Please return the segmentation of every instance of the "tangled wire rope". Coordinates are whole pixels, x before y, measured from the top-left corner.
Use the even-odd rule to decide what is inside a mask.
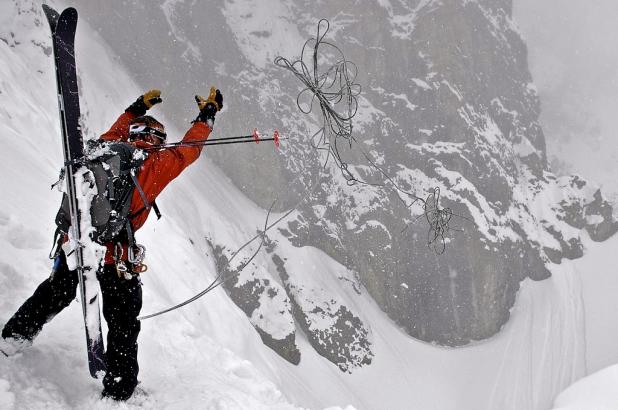
[[[427,245],[437,253],[442,254],[446,248],[446,235],[451,229],[449,224],[453,216],[465,217],[454,214],[450,208],[439,208],[439,188],[434,188],[426,199],[418,196],[401,188],[371,157],[357,142],[353,134],[353,125],[352,120],[358,110],[358,98],[361,92],[361,86],[356,81],[358,70],[356,64],[346,58],[340,48],[324,39],[331,25],[325,18],[318,22],[316,37],[308,39],[304,44],[299,58],[293,61],[280,56],[273,61],[276,65],[291,72],[304,86],[297,96],[297,105],[300,111],[307,115],[313,112],[315,102],[319,105],[323,125],[311,137],[312,146],[317,149],[327,151],[324,167],[332,157],[349,185],[361,184],[376,187],[389,187],[393,189],[401,201],[409,208],[418,203],[422,204],[423,212],[429,225]],[[339,153],[339,143],[346,143],[350,148],[354,147],[360,151],[368,163],[382,174],[387,183],[373,183],[357,178]]]
[[[274,64],[293,73],[304,86],[297,97],[297,107],[305,114],[309,114],[313,111],[314,103],[318,103],[323,121],[322,127],[311,137],[312,146],[317,149],[327,151],[325,165],[332,156],[349,184],[353,184],[356,180],[339,154],[338,144],[342,141],[346,141],[350,148],[355,141],[353,135],[352,118],[356,115],[358,108],[358,97],[361,91],[361,85],[355,82],[358,72],[357,66],[352,62],[346,59],[341,50],[333,44],[324,40],[330,26],[328,20],[322,19],[318,24],[316,38],[310,38],[303,45],[300,58],[292,62],[281,56],[276,57]],[[320,70],[320,60],[328,60],[329,56],[322,56],[329,53],[335,61],[324,71]],[[327,49],[326,53],[319,55],[320,47]],[[310,63],[305,62],[310,59]]]
[[[432,247],[437,254],[441,254],[445,251],[446,245],[446,235],[451,228],[449,227],[449,223],[453,215],[451,208],[439,208],[439,201],[440,189],[436,187],[429,195],[423,204],[424,214],[430,227],[428,231],[427,240],[428,246]]]

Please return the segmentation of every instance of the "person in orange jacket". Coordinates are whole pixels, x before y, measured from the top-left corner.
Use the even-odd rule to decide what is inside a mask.
[[[126,256],[120,260],[112,253],[118,245],[127,249],[127,232],[122,232],[113,243],[106,243],[107,251],[103,266],[97,273],[103,300],[103,315],[108,325],[107,346],[105,357],[107,371],[103,380],[103,396],[122,401],[131,397],[138,382],[137,340],[141,323],[137,320],[142,304],[142,294],[139,273],[128,275],[119,275],[119,265],[127,263]],[[158,150],[150,149],[166,142],[165,130],[162,124],[152,117],[145,115],[147,110],[162,101],[160,90],[150,90],[141,96],[124,111],[108,131],[101,136],[99,140],[129,142],[139,148],[149,148],[147,157],[144,161],[137,176],[137,180],[147,202],[135,188],[130,205],[130,223],[133,233],[142,226],[148,217],[151,208],[145,204],[152,204],[166,186],[200,156],[203,146],[164,147]],[[78,282],[77,270],[69,270],[64,251],[60,249],[53,275],[44,280],[4,326],[0,340],[0,351],[8,356],[31,344],[46,323],[75,299]],[[223,106],[223,97],[219,90],[212,87],[208,98],[196,97],[199,113],[182,140],[188,142],[208,139],[217,113]]]

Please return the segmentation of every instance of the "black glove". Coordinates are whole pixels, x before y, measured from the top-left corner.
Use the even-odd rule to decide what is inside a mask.
[[[146,111],[156,104],[162,102],[161,96],[161,91],[157,89],[153,89],[148,91],[137,99],[134,103],[129,106],[125,111],[133,114],[137,116],[141,116],[145,115]]]
[[[220,91],[214,87],[211,87],[209,97],[206,99],[196,94],[195,98],[196,102],[200,111],[195,121],[199,121],[208,123],[211,127],[214,122],[215,118],[217,112],[221,110],[223,106],[223,97]]]

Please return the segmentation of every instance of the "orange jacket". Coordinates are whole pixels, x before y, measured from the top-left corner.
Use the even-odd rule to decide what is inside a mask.
[[[203,146],[165,148],[157,151],[150,151],[147,158],[142,165],[138,174],[137,179],[146,196],[148,203],[152,204],[165,187],[186,168],[198,158],[202,150]],[[128,141],[129,135],[129,122],[137,116],[126,111],[121,115],[107,132],[101,135],[100,139],[106,141]],[[130,215],[134,215],[131,220],[135,232],[145,223],[151,209],[144,209],[144,203],[137,189],[135,188],[130,207]],[[205,140],[209,137],[211,130],[207,124],[202,122],[195,122],[186,133],[182,142],[187,142],[197,140]],[[142,141],[137,141],[133,144],[139,148],[151,147],[151,145]],[[106,263],[114,263],[109,251],[106,257]]]

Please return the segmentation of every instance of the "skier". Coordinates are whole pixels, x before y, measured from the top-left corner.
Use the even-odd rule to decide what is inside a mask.
[[[138,382],[137,339],[140,329],[140,323],[137,318],[142,306],[142,294],[139,270],[128,261],[128,233],[123,231],[114,241],[104,244],[107,248],[104,264],[97,273],[103,300],[103,315],[108,325],[107,348],[105,355],[106,373],[103,379],[103,388],[102,396],[121,401],[127,400],[132,394]],[[77,270],[68,270],[66,252],[59,247],[58,256],[50,277],[44,280],[4,326],[0,340],[0,352],[8,356],[31,344],[44,325],[75,299],[78,282]],[[150,151],[137,176],[137,180],[143,192],[133,191],[130,207],[130,225],[134,232],[144,224],[150,212],[150,207],[146,207],[142,193],[150,205],[166,186],[199,157],[202,147],[194,145],[176,147]],[[107,132],[99,138],[104,141],[122,141],[129,142],[139,148],[151,148],[166,141],[165,129],[162,124],[152,117],[145,115],[147,110],[162,101],[160,90],[150,90],[141,96],[125,110]],[[196,96],[199,114],[183,138],[183,142],[207,139],[212,129],[216,114],[222,108],[223,98],[219,90],[212,87],[208,98]]]

